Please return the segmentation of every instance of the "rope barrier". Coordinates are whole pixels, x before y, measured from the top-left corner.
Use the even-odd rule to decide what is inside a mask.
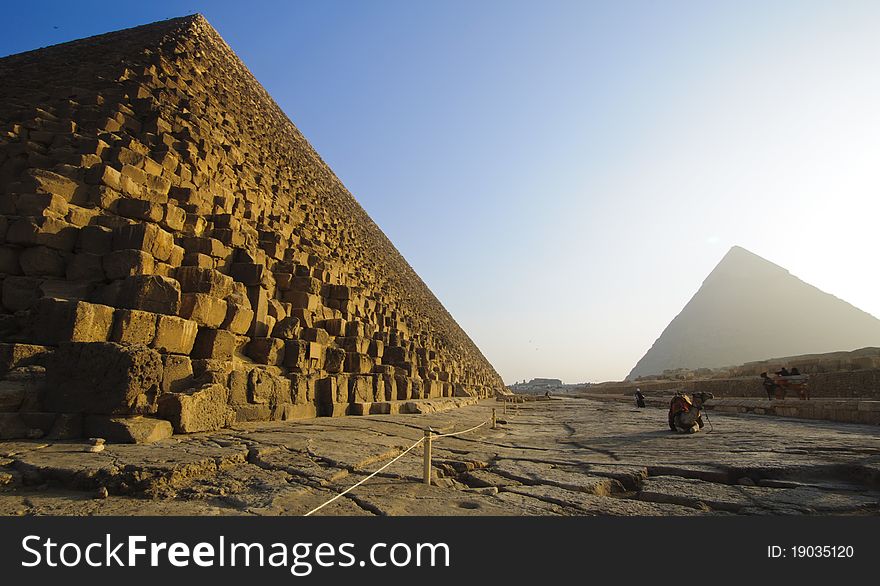
[[[469,429],[457,432],[444,434],[434,435],[432,439],[438,439],[446,437],[452,437],[464,434],[477,429],[491,422],[491,419],[489,419]]]
[[[391,460],[367,476],[322,504],[307,512],[304,516],[309,516],[343,496],[377,475],[422,443],[425,442],[426,438],[435,439],[458,436],[475,430],[490,423],[493,423],[494,415],[493,418],[488,419],[479,424],[465,430],[429,436],[427,430],[425,437],[421,438]]]
[[[321,509],[359,486],[376,475],[381,472],[420,444],[425,440],[421,438],[412,445],[390,461],[366,477],[322,504],[306,513],[304,516],[309,516],[313,513]]]

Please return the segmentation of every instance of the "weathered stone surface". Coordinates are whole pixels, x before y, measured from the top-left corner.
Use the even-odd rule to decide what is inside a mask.
[[[102,257],[102,266],[104,274],[108,279],[115,280],[137,275],[148,275],[154,273],[154,258],[148,253],[140,250],[128,249],[117,250]]]
[[[235,334],[242,335],[246,334],[250,328],[254,318],[254,312],[248,308],[236,303],[229,302],[227,305],[226,317],[219,328],[228,330]]]
[[[173,393],[162,395],[159,407],[159,415],[171,422],[176,433],[192,433],[220,429],[229,425],[235,420],[235,414],[227,404],[227,389],[220,385],[215,384],[198,389],[190,393]]]
[[[295,317],[286,317],[276,323],[272,331],[272,336],[283,340],[292,339],[296,339],[301,328],[300,327],[299,319]]]
[[[43,298],[36,304],[33,330],[34,340],[42,344],[54,345],[64,341],[86,342],[108,341],[113,323],[114,308],[108,306],[77,301],[71,301],[59,299]]]
[[[285,354],[285,341],[274,337],[270,338],[252,338],[250,343],[246,346],[246,354],[256,362],[261,364],[272,365],[280,365],[283,363]]]
[[[152,443],[171,437],[173,430],[170,422],[162,419],[138,416],[126,418],[95,415],[85,417],[84,430],[85,434],[91,437],[100,437],[112,443]]]
[[[131,344],[150,345],[156,337],[156,331],[157,315],[149,312],[134,310],[119,309],[115,311],[113,327],[109,340],[121,344]]]
[[[47,409],[57,412],[103,414],[150,414],[156,411],[163,369],[160,354],[143,346],[124,346],[112,343],[87,343],[73,342],[60,344],[47,370],[47,385],[43,403]]]
[[[167,354],[163,356],[163,376],[161,384],[162,393],[177,392],[182,392],[189,388],[193,385],[193,372],[191,360],[188,356],[183,356],[172,354]]]
[[[45,366],[47,361],[53,350],[52,348],[46,346],[30,344],[8,343],[0,343],[0,375],[4,375],[12,369],[34,365]]]
[[[36,246],[22,249],[19,259],[21,270],[26,276],[34,276],[55,277],[64,276],[66,272],[66,263],[65,258],[59,251],[43,246]]]
[[[117,296],[117,302],[120,307],[170,315],[176,315],[180,306],[181,291],[179,283],[175,279],[154,275],[136,275],[124,279],[120,290]]]
[[[200,327],[191,353],[192,358],[205,359],[227,360],[231,359],[235,348],[235,335],[228,331],[213,329],[205,327]]]
[[[225,301],[203,293],[183,293],[179,313],[181,317],[195,321],[201,326],[205,326],[209,328],[218,328],[223,324],[226,317],[227,309],[227,305]]]
[[[183,292],[188,293],[203,293],[216,298],[224,298],[232,292],[233,279],[217,270],[200,268],[193,266],[184,266],[175,270],[175,277],[180,283]]]
[[[157,315],[156,334],[152,342],[151,347],[162,352],[181,354],[191,354],[199,329],[196,322],[178,317],[166,315]]]
[[[173,235],[154,224],[146,223],[137,223],[120,227],[113,231],[113,250],[136,249],[149,254],[159,261],[166,261],[170,257],[174,241]]]

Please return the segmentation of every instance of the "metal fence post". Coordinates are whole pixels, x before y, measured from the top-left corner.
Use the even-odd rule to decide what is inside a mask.
[[[425,428],[424,433],[424,484],[429,485],[431,484],[431,466],[432,434],[432,430],[429,428]]]
[[[496,429],[496,410],[494,407],[492,410],[491,429]]]

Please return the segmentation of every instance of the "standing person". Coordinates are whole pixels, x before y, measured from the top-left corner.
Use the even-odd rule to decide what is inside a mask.
[[[778,385],[771,379],[769,377],[767,373],[763,372],[760,376],[762,379],[762,384],[767,394],[769,400],[773,400],[775,396],[775,392]]]
[[[637,388],[634,394],[637,408],[643,408],[646,406],[645,401],[645,397],[641,392],[639,388]]]

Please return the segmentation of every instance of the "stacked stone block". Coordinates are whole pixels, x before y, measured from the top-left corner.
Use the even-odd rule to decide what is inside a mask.
[[[0,59],[0,334],[4,359],[0,372],[0,436],[87,433],[91,430],[130,430],[119,434],[154,438],[166,435],[168,421],[178,433],[215,430],[233,422],[384,411],[377,403],[457,396],[487,396],[503,385],[481,353],[204,18],[195,15]]]

